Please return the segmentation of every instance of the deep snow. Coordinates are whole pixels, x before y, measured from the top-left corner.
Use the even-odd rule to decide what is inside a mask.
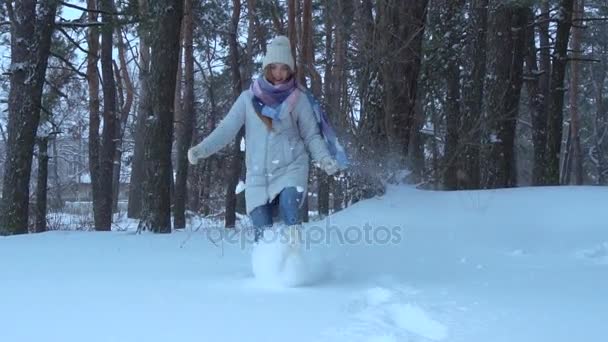
[[[330,244],[321,243],[310,246],[304,256],[314,256],[314,283],[299,287],[288,287],[252,277],[251,245],[228,242],[228,236],[221,242],[220,229],[201,219],[192,220],[188,230],[167,235],[135,234],[131,231],[99,232],[57,232],[0,238],[0,341],[90,341],[433,341],[535,341],[605,341],[608,337],[608,187],[551,187],[477,191],[441,192],[417,190],[409,186],[390,187],[385,196],[360,202],[322,222],[307,224],[308,233],[332,232]],[[377,239],[365,242],[366,231]]]

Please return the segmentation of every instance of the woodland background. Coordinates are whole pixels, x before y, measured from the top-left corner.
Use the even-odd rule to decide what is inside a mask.
[[[245,171],[240,132],[233,145],[195,166],[187,164],[186,149],[206,137],[227,112],[235,99],[258,75],[268,40],[280,33],[289,36],[297,61],[297,77],[322,101],[351,158],[352,168],[336,177],[328,177],[314,167],[304,216],[322,216],[383,193],[387,183],[411,182],[428,189],[455,190],[551,185],[606,185],[608,181],[608,5],[605,0],[231,0],[94,0],[65,2],[54,0],[0,1],[0,164],[2,199],[0,206],[0,236],[63,228],[49,218],[51,214],[83,207],[94,214],[79,227],[111,231],[116,214],[124,213],[139,220],[141,229],[164,233],[186,226],[188,214],[221,218],[225,226],[233,227],[245,209],[242,187]]]

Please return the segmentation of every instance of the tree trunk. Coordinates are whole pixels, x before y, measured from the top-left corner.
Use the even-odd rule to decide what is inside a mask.
[[[596,64],[592,66],[594,93],[594,98],[596,106],[595,110],[594,141],[594,151],[597,156],[595,164],[597,171],[597,185],[608,185],[608,163],[605,157],[605,152],[608,145],[608,112],[606,103],[608,103],[604,97],[604,84],[608,68],[608,59],[604,58],[602,62]]]
[[[324,20],[325,42],[325,66],[323,86],[323,91],[324,106],[329,107],[332,97],[332,90],[331,82],[333,69],[332,68],[333,53],[332,49],[333,41],[333,24],[329,0],[324,1]],[[321,218],[329,214],[329,209],[330,179],[322,170],[315,169],[317,174],[317,207],[319,215]]]
[[[128,70],[124,40],[120,28],[116,28],[120,66],[119,70],[115,64],[117,84],[121,90],[121,94],[120,98],[123,99],[120,104],[120,121],[117,127],[117,143],[119,147],[116,149],[114,158],[115,162],[113,172],[113,212],[118,212],[118,201],[120,189],[120,179],[122,163],[122,158],[124,147],[124,136],[129,115],[132,107],[134,96],[134,88]]]
[[[87,38],[88,51],[87,58],[87,78],[89,98],[88,100],[89,114],[89,169],[91,184],[92,200],[93,204],[100,202],[100,184],[98,180],[100,176],[100,138],[99,136],[100,122],[99,73],[97,64],[99,60],[99,29],[95,26],[88,27]],[[93,0],[87,0],[87,8],[90,10],[87,15],[90,22],[96,22],[98,18],[97,7],[97,1]],[[94,212],[98,210],[94,208]],[[94,217],[98,214],[94,213]]]
[[[171,233],[171,197],[172,171],[171,154],[173,135],[174,107],[176,78],[179,53],[180,31],[183,12],[183,0],[150,0],[149,5],[150,16],[145,17],[151,21],[151,74],[148,82],[150,111],[146,113],[146,131],[144,147],[145,178],[144,182],[143,211],[139,229],[148,229],[156,233]]]
[[[50,50],[51,38],[54,29],[55,17],[59,1],[51,0],[42,2],[36,8],[37,0],[24,0],[17,3],[17,7],[13,10],[11,1],[6,3],[11,19],[11,63],[10,86],[8,104],[7,151],[4,165],[2,203],[0,203],[0,235],[23,234],[28,233],[29,187],[35,139],[40,118],[42,93]]]
[[[304,74],[311,78],[311,90],[313,94],[317,99],[321,99],[322,95],[322,86],[321,77],[315,67],[313,33],[312,8],[312,0],[304,0],[302,12],[303,12],[302,25],[302,63]],[[322,192],[325,192],[324,196],[328,196],[327,181],[327,175],[326,175],[318,171],[317,176],[319,188],[318,194],[318,198],[320,198]],[[305,223],[309,221],[309,208],[310,200],[307,193],[301,194],[305,200],[303,208],[302,219]],[[327,215],[328,212],[327,203],[323,203],[325,206],[323,214],[319,205],[318,204],[319,215]],[[321,186],[325,186],[325,189],[321,190]]]
[[[415,105],[420,64],[421,43],[423,38],[428,0],[393,1],[389,0],[378,6],[378,14],[380,23],[379,38],[386,41],[380,46],[379,56],[382,56],[382,72],[385,89],[385,125],[390,153],[389,158],[396,164],[390,166],[394,171],[406,168],[405,161],[407,157],[411,127],[415,113]]]
[[[244,135],[244,128],[241,128],[236,137],[231,158],[229,162],[229,172],[225,198],[225,204],[226,208],[225,215],[225,227],[234,228],[236,221],[236,217],[237,197],[235,192],[242,170],[242,152],[240,149],[240,143]],[[240,0],[233,0],[233,9],[231,25],[231,32],[228,39],[230,54],[230,65],[232,78],[233,102],[239,97],[242,91],[242,80],[240,70],[238,44],[238,27],[241,10],[241,5]]]
[[[128,214],[128,218],[141,218],[143,200],[144,170],[144,145],[146,130],[146,119],[151,111],[149,97],[150,59],[150,34],[140,25],[139,35],[140,39],[139,76],[139,97],[136,120],[135,137],[133,157],[131,165],[131,173],[129,189]],[[148,18],[148,0],[139,0],[139,12],[141,17]]]
[[[550,16],[550,5],[548,0],[542,0],[539,19],[538,32],[540,68],[537,68],[538,80],[537,90],[531,88],[531,100],[534,107],[532,114],[534,157],[532,181],[533,185],[542,185],[546,184],[545,174],[546,162],[547,135],[548,109],[550,98],[549,87],[549,83],[551,72],[549,20]],[[536,63],[535,40],[533,34],[529,33],[533,36],[528,38],[529,53],[534,55],[534,61],[528,60],[533,71]]]
[[[411,133],[410,145],[409,149],[410,153],[408,157],[412,170],[413,178],[413,182],[418,183],[423,181],[425,165],[425,135],[421,131],[424,126],[425,120],[425,115],[422,101],[416,101],[414,121],[412,125]],[[419,88],[417,98],[420,99],[424,99],[426,89]]]
[[[344,132],[348,132],[349,128],[349,103],[347,93],[347,55],[348,45],[350,41],[354,13],[353,0],[338,0],[336,10],[338,18],[335,22],[335,50],[334,54],[335,62],[332,72],[332,81],[330,103],[329,107],[331,112],[335,114],[332,119],[338,130]],[[343,177],[333,177],[332,181],[333,195],[333,211],[340,211],[344,206],[344,192]]]
[[[55,190],[55,198],[52,199],[51,204],[51,208],[59,209],[64,207],[63,194],[63,186],[60,179],[59,174],[59,154],[57,148],[57,139],[53,139],[52,146],[53,174]],[[78,140],[79,146],[78,150],[81,155],[85,155],[81,148],[82,142],[82,136],[79,136]]]
[[[550,81],[550,101],[548,113],[546,162],[546,170],[545,177],[547,185],[559,185],[560,181],[560,158],[562,142],[563,124],[564,81],[568,56],[567,51],[571,25],[573,6],[574,0],[561,0],[560,2],[555,44],[555,51],[552,58],[552,69]]]
[[[114,160],[116,148],[116,132],[118,121],[116,103],[116,85],[114,77],[112,60],[113,44],[113,19],[111,13],[114,7],[113,0],[102,0],[100,3],[100,10],[103,11],[102,16],[102,20],[103,24],[101,34],[101,40],[100,61],[102,70],[103,112],[103,119],[102,140],[99,149],[99,171],[91,174],[91,180],[93,184],[93,189],[97,189],[98,196],[93,196],[94,225],[96,230],[101,231],[110,231],[112,220],[112,187],[113,176]]]
[[[486,72],[486,45],[488,5],[488,0],[472,0],[472,7],[471,28],[469,31],[472,37],[472,67],[470,79],[466,84],[464,90],[465,111],[462,116],[462,135],[461,139],[464,146],[462,166],[463,166],[464,176],[462,180],[462,187],[465,189],[479,189],[481,185],[480,166],[480,157],[482,109],[484,94],[484,79]]]
[[[575,0],[573,18],[576,22],[577,27],[572,27],[572,42],[571,47],[573,60],[570,65],[570,74],[569,97],[571,122],[570,127],[570,132],[572,140],[571,149],[571,161],[572,171],[574,175],[574,184],[579,185],[583,185],[583,166],[582,151],[579,132],[580,130],[580,117],[578,103],[580,80],[579,62],[576,60],[581,58],[581,42],[583,32],[581,26],[585,24],[579,19],[584,18],[584,0]]]
[[[495,38],[490,45],[488,51],[489,68],[488,91],[488,115],[491,127],[490,134],[491,147],[488,174],[488,186],[492,188],[516,186],[517,182],[514,151],[515,143],[515,132],[517,121],[520,96],[523,78],[523,64],[525,49],[525,34],[528,9],[514,4],[508,5],[498,4],[491,11],[490,35]]]
[[[37,139],[38,143],[38,174],[37,179],[36,202],[36,209],[35,232],[39,233],[47,230],[46,220],[47,210],[47,195],[48,173],[48,163],[49,159],[48,152],[48,137],[42,137]]]
[[[535,40],[535,33],[533,29],[529,29],[526,33],[527,40],[526,57],[526,69],[527,75],[530,79],[526,84],[529,99],[529,107],[532,125],[532,134],[534,150],[534,154],[532,180],[532,185],[539,185],[543,183],[543,171],[541,167],[544,163],[544,155],[546,140],[546,97],[545,99],[547,88],[543,81],[549,78],[546,74],[551,70],[539,70],[537,59],[537,49]],[[543,64],[547,59],[541,49],[541,68],[551,67]],[[541,37],[548,33],[548,26],[545,31],[541,29],[539,35]],[[531,8],[528,12],[529,19],[535,16]],[[546,40],[549,38],[546,37],[540,40]],[[541,26],[546,24],[540,23]]]
[[[193,131],[192,127],[195,127],[194,88],[194,64],[193,41],[193,0],[185,0],[183,29],[184,59],[184,84],[183,107],[181,122],[177,124],[177,167],[175,185],[174,214],[174,223],[176,228],[185,228],[186,224],[185,214],[185,210],[187,198],[187,183],[189,167],[188,168],[187,151],[191,144]]]
[[[297,68],[297,52],[296,48],[298,41],[297,37],[296,18],[296,1],[300,0],[287,0],[288,10],[288,36],[290,43],[292,55],[296,63],[296,68],[295,72],[298,73],[299,71]]]
[[[444,187],[448,190],[454,190],[458,189],[458,177],[459,167],[458,152],[461,147],[459,147],[461,124],[460,71],[460,61],[456,57],[462,52],[458,50],[462,35],[459,30],[462,12],[464,4],[462,0],[447,0],[448,4],[445,4],[445,16],[442,22],[445,21],[444,28],[444,45],[443,47],[446,52],[445,59],[446,66],[445,77],[447,87],[446,102],[446,130],[447,130],[444,156],[445,160]]]

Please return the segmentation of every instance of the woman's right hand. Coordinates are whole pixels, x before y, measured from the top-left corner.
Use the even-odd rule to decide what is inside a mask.
[[[197,164],[199,159],[201,158],[200,149],[198,146],[194,146],[189,149],[187,155],[190,164],[195,165]]]

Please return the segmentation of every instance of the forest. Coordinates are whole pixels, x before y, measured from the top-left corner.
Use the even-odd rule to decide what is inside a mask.
[[[109,232],[120,214],[139,221],[139,230],[166,233],[185,228],[191,215],[220,219],[225,227],[233,227],[245,213],[243,129],[228,148],[194,166],[188,163],[187,150],[206,137],[219,124],[239,95],[260,75],[261,61],[270,40],[277,35],[288,36],[297,65],[295,78],[321,102],[346,149],[351,163],[349,169],[331,177],[312,167],[303,215],[306,221],[340,211],[360,201],[382,195],[390,184],[414,183],[420,189],[453,191],[541,186],[608,185],[608,2],[602,0],[95,0],[1,0],[0,5],[0,170],[2,198],[0,204],[0,236],[66,229],[64,220],[53,219],[55,213],[85,210],[77,228]]]

